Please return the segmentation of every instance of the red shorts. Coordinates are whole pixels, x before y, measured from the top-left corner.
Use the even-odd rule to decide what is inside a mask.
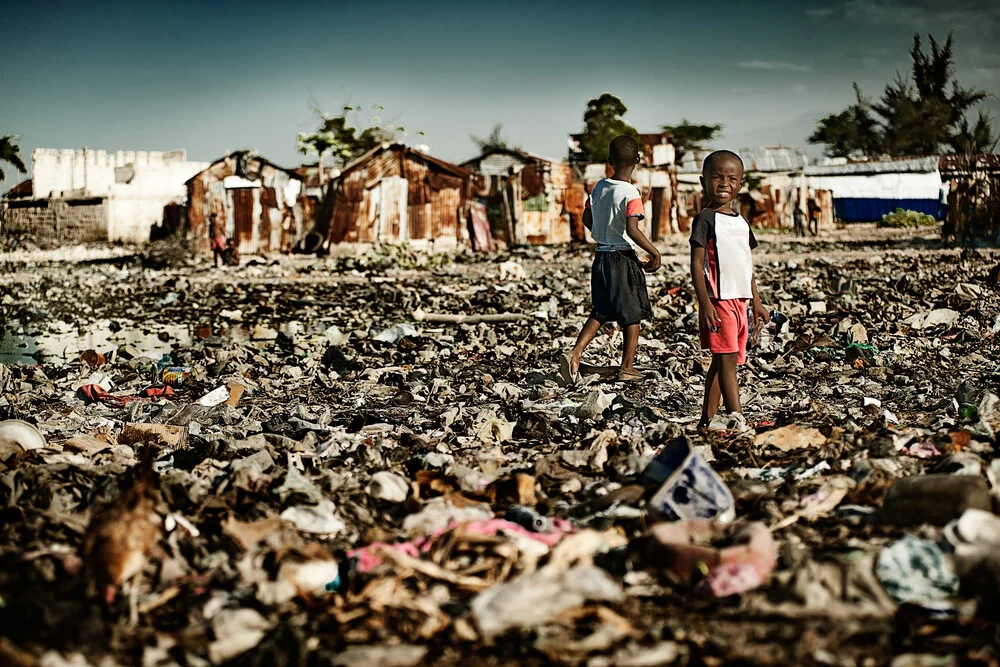
[[[743,365],[746,360],[746,347],[748,336],[747,299],[737,299],[717,300],[713,299],[712,303],[721,321],[713,330],[701,329],[700,334],[701,346],[715,354],[723,354],[738,353],[738,364]]]

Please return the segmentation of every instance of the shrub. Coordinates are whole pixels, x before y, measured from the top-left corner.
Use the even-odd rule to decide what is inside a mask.
[[[930,215],[900,208],[897,208],[894,212],[883,215],[877,226],[881,228],[917,228],[937,225],[937,221]]]

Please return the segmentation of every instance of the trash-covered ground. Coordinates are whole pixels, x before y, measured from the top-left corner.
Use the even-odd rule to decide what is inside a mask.
[[[600,375],[620,353],[621,332],[604,331],[588,353],[585,384],[567,388],[558,378],[558,355],[570,347],[588,311],[590,255],[586,248],[536,248],[491,256],[431,257],[395,248],[322,260],[285,257],[223,271],[170,252],[46,262],[44,253],[1,255],[0,422],[0,665],[282,665],[563,664],[575,665],[746,664],[901,665],[1000,664],[1000,519],[996,515],[1000,485],[999,253],[939,248],[932,236],[854,227],[820,241],[761,235],[756,278],[767,304],[789,320],[764,332],[740,377],[751,434],[696,431],[708,358],[697,348],[696,317],[683,238],[667,248],[662,271],[648,278],[656,320],[643,328],[637,364],[648,378],[640,384],[619,384]]]

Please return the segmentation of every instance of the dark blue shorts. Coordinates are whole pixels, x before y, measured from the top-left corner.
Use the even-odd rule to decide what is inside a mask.
[[[591,278],[593,309],[590,316],[601,323],[613,321],[623,327],[652,319],[652,311],[647,291],[644,269],[634,251],[595,252]]]

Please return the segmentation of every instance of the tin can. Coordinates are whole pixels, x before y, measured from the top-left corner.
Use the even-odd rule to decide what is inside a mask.
[[[180,386],[190,376],[191,368],[187,366],[173,366],[162,369],[161,379],[164,384],[170,386]]]

